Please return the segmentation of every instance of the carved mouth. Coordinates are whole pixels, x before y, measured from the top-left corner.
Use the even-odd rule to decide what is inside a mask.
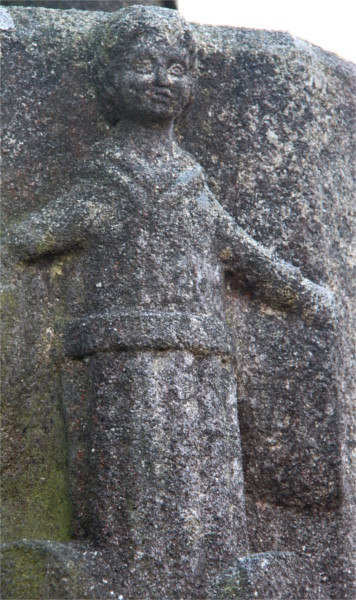
[[[171,98],[173,96],[172,95],[169,89],[163,88],[153,88],[147,92],[148,97],[153,97],[153,98],[166,100]]]

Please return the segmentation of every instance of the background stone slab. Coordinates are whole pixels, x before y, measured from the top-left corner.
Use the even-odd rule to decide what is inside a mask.
[[[341,318],[335,336],[310,329],[295,318],[278,314],[258,303],[249,292],[237,292],[233,279],[227,278],[226,301],[237,344],[240,415],[251,552],[295,550],[313,559],[322,581],[321,598],[351,598],[350,531],[352,479],[349,460],[352,438],[353,390],[351,369],[354,283],[351,253],[354,192],[354,66],[333,55],[283,33],[196,26],[199,48],[199,77],[196,101],[178,127],[180,143],[204,166],[215,194],[246,231],[296,265],[311,279],[327,283],[338,296]],[[109,127],[100,116],[90,68],[93,27],[105,20],[105,13],[67,12],[9,9],[15,27],[4,28],[3,103],[4,221],[15,221],[70,187],[75,168],[95,141],[109,134]],[[58,371],[63,359],[58,331],[62,319],[60,262],[22,270],[5,257],[4,286],[5,335],[4,340],[4,435],[3,467],[4,541],[25,538],[67,541],[71,535],[65,432]],[[71,422],[80,444],[85,444],[85,420],[79,416]]]

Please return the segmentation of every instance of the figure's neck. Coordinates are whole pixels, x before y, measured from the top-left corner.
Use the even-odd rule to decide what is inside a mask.
[[[173,125],[173,121],[159,123],[140,121],[128,119],[124,119],[117,125],[116,132],[116,136],[122,149],[123,147],[127,153],[134,153],[142,159],[151,160],[158,158],[168,158],[172,156],[175,139]]]

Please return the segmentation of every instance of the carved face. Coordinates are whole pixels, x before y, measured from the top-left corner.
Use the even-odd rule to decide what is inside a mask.
[[[193,79],[190,73],[188,52],[182,47],[174,47],[165,39],[153,39],[148,37],[141,37],[139,41],[129,49],[125,57],[120,57],[109,66],[109,74],[111,82],[117,93],[117,99],[121,115],[134,119],[160,121],[172,120],[179,115],[185,106],[190,103],[192,96]]]

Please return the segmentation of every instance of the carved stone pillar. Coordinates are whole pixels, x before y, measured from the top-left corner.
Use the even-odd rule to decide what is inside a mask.
[[[4,596],[11,598],[86,598],[261,597],[351,598],[350,492],[352,488],[349,461],[352,385],[350,363],[352,340],[351,208],[354,188],[352,127],[354,66],[286,34],[196,26],[190,29],[172,10],[138,8],[113,14],[1,8],[3,20],[4,224],[4,413],[3,456]]]

